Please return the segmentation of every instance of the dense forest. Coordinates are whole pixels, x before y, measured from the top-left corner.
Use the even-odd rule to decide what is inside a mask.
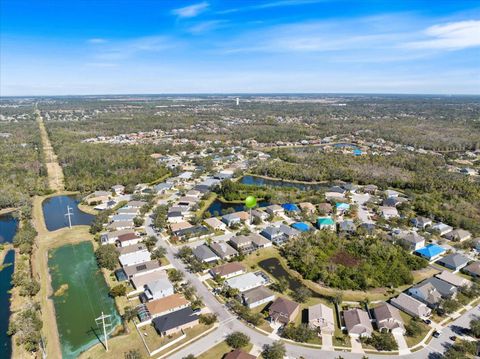
[[[24,205],[29,202],[29,196],[43,193],[47,190],[46,174],[41,147],[41,142],[36,122],[29,120],[16,123],[0,123],[0,133],[5,134],[0,137],[0,209],[10,207],[18,207]]]
[[[289,266],[300,273],[306,279],[321,283],[327,286],[341,289],[364,290],[377,287],[398,287],[413,282],[412,270],[416,270],[424,267],[428,264],[424,259],[411,255],[399,246],[394,245],[376,238],[362,238],[352,237],[348,239],[338,237],[335,233],[327,231],[321,231],[314,234],[306,234],[294,241],[290,241],[282,250],[282,254],[287,258]]]
[[[455,226],[471,230],[476,234],[480,234],[480,184],[471,180],[466,176],[456,173],[448,172],[445,166],[445,161],[443,156],[403,152],[387,156],[374,155],[358,156],[330,153],[310,149],[304,150],[280,149],[271,152],[275,160],[259,164],[253,171],[257,174],[286,179],[308,181],[325,181],[342,180],[362,184],[375,184],[384,189],[391,187],[403,190],[414,199],[412,209],[423,215],[432,215]]]
[[[89,192],[95,190],[109,189],[113,185],[117,184],[130,185],[135,185],[139,183],[148,183],[156,180],[168,173],[167,169],[160,165],[150,156],[152,149],[145,146],[120,146],[105,144],[80,143],[73,133],[67,130],[48,127],[49,136],[64,172],[66,189],[72,191]]]

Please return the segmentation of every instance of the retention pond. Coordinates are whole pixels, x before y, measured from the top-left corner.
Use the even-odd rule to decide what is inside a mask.
[[[66,215],[69,207],[71,215],[70,218],[72,225],[90,225],[95,217],[95,216],[82,211],[77,207],[81,200],[73,196],[67,196],[63,195],[61,196],[56,196],[45,199],[42,204],[43,213],[46,226],[49,231],[54,231],[69,226],[69,220]]]
[[[116,309],[114,301],[108,294],[109,290],[104,278],[96,263],[92,243],[88,241],[73,245],[65,245],[49,251],[49,257],[48,264],[53,292],[53,300],[63,359],[73,359],[93,345],[103,341],[103,329],[96,324],[95,319],[103,313],[111,316],[109,331],[113,331],[115,327],[121,323],[121,319]]]

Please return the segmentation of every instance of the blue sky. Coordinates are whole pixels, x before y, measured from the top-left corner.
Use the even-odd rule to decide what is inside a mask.
[[[78,0],[0,0],[0,96],[45,95],[155,93],[310,92],[480,94],[480,4],[474,0],[355,0],[270,0],[246,1]]]

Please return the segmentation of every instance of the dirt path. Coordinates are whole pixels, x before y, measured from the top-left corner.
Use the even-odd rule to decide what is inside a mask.
[[[37,122],[39,126],[40,133],[45,157],[46,166],[48,175],[48,180],[50,189],[54,191],[64,191],[64,176],[63,171],[60,165],[59,165],[57,157],[50,142],[43,119],[41,115],[39,110],[36,110]]]

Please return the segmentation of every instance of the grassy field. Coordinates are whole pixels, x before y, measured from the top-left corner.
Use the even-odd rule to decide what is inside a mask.
[[[211,348],[211,349],[197,357],[197,359],[219,359],[223,358],[226,354],[233,350],[225,341],[223,341],[215,346]],[[251,344],[250,344],[246,347],[241,349],[244,351],[248,353],[251,349],[253,345]]]

